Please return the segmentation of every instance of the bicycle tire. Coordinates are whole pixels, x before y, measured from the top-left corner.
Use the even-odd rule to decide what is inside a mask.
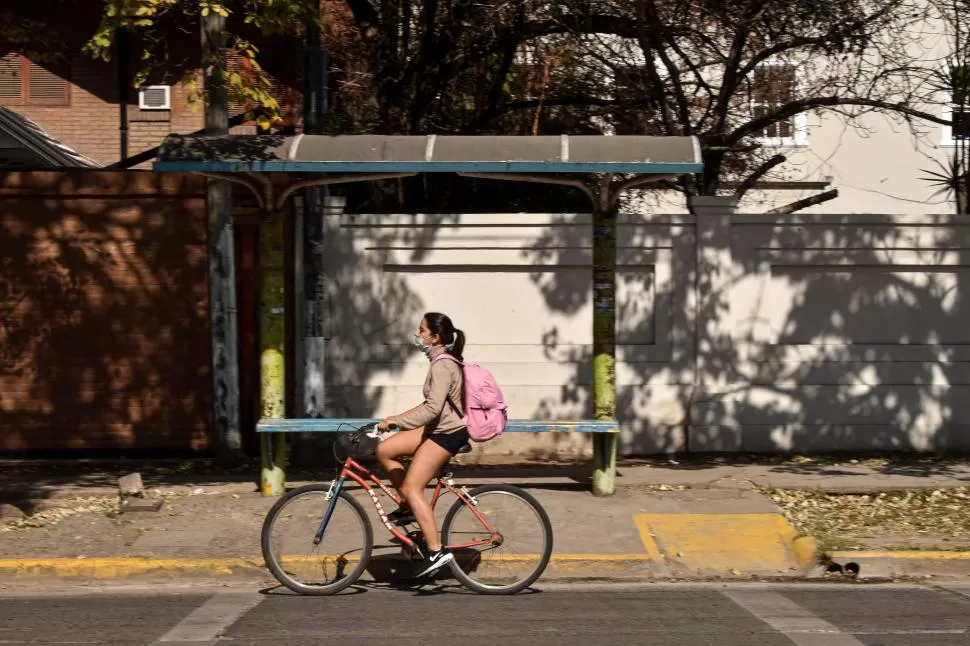
[[[318,483],[304,486],[291,491],[280,498],[269,511],[264,521],[261,536],[261,547],[264,560],[268,568],[276,580],[289,589],[300,594],[318,596],[331,595],[341,591],[356,582],[368,565],[373,547],[373,528],[362,505],[345,491],[341,491],[337,502],[344,501],[358,517],[363,531],[363,543],[358,564],[346,577],[331,584],[317,586],[300,583],[287,574],[274,553],[271,545],[272,531],[278,517],[290,502],[305,494],[313,492],[327,492],[330,488],[330,484]]]
[[[520,580],[501,586],[487,584],[476,580],[462,569],[457,558],[450,563],[450,568],[453,574],[465,587],[479,594],[498,595],[515,594],[529,587],[541,576],[548,564],[553,550],[553,536],[552,525],[546,512],[542,506],[531,494],[516,486],[505,484],[482,485],[470,492],[471,497],[479,498],[490,493],[499,493],[516,496],[532,508],[542,528],[545,540],[538,563],[531,573]],[[454,502],[447,513],[442,525],[442,542],[446,545],[451,544],[452,525],[456,516],[467,505],[460,499]]]

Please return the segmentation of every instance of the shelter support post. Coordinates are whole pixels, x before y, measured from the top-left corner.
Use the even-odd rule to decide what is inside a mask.
[[[284,215],[279,209],[266,212],[260,228],[260,264],[261,282],[260,321],[260,383],[261,417],[278,419],[285,417],[284,399],[285,395],[284,345],[285,341],[283,244],[284,240]],[[263,436],[261,444],[261,475],[260,486],[263,496],[280,495],[284,492],[286,453],[285,435],[274,437]]]
[[[593,390],[594,418],[599,421],[616,421],[616,253],[617,209],[616,202],[611,199],[610,176],[600,179],[599,194],[595,200],[592,220],[593,230]],[[594,468],[592,482],[592,493],[598,496],[612,495],[615,491],[616,473],[617,432],[593,436]]]

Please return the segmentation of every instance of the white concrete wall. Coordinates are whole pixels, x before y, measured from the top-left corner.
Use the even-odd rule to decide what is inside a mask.
[[[735,216],[717,205],[694,204],[696,215],[622,216],[619,235],[618,414],[623,430],[621,449],[624,454],[680,450],[784,450],[970,447],[965,425],[970,423],[970,313],[966,306],[970,224],[947,216]],[[468,335],[467,359],[489,366],[503,388],[514,418],[561,419],[590,417],[592,339],[590,217],[582,214],[476,214],[472,215],[328,216],[325,260],[328,284],[328,415],[338,417],[396,414],[420,402],[427,361],[409,342],[424,311],[445,311]],[[482,451],[547,458],[587,454],[586,438],[513,436],[478,448]]]
[[[953,216],[888,216],[866,215],[804,215],[777,217],[737,216],[730,219],[733,278],[727,292],[728,307],[723,313],[730,335],[721,364],[733,367],[720,394],[710,397],[706,410],[702,405],[692,430],[693,448],[732,450],[817,450],[970,449],[970,257],[970,221]]]

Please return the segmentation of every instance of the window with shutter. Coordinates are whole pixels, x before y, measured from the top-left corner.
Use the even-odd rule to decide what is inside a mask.
[[[48,69],[30,61],[28,77],[28,102],[32,104],[55,105],[66,105],[68,101],[68,82],[57,71]]]
[[[0,101],[19,102],[23,101],[23,84],[21,58],[19,55],[11,54],[0,57]]]
[[[780,62],[761,63],[754,71],[750,89],[751,117],[757,119],[776,114],[779,109],[797,99],[799,91],[799,69],[796,65]],[[755,135],[764,145],[775,146],[807,146],[806,114],[801,113],[784,119],[776,119]]]
[[[0,57],[0,104],[11,105],[53,105],[62,106],[69,105],[69,74],[66,65],[54,65],[46,67],[28,60],[18,54],[8,54]]]
[[[942,128],[942,137],[941,146],[955,146],[970,140],[970,69],[964,66],[955,65],[950,67],[945,78],[951,94],[950,102],[943,105],[943,118],[949,120],[950,124]]]

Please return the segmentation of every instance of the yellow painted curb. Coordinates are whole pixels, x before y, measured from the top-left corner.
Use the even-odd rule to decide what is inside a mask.
[[[834,559],[851,559],[872,558],[918,560],[970,560],[970,552],[923,551],[915,550],[900,551],[884,550],[872,550],[868,551],[846,551],[832,552],[830,556]]]
[[[636,514],[633,518],[646,552],[652,559],[695,571],[723,572],[728,571],[783,571],[800,570],[804,572],[817,563],[817,545],[813,539],[799,535],[780,513],[724,514],[671,514]]]
[[[242,572],[262,573],[268,575],[261,556],[247,558],[240,557],[167,559],[130,557],[104,558],[60,558],[0,559],[0,576],[28,577],[45,575],[66,578],[104,579],[120,578],[150,574],[165,575],[189,574],[226,575]],[[652,560],[647,554],[554,554],[550,560],[550,565],[574,571],[585,566],[613,568],[648,562]],[[488,561],[511,563],[532,561],[537,559],[538,555],[524,554],[492,557]],[[390,559],[404,559],[404,555],[396,554],[376,554],[371,557],[374,562]],[[351,561],[357,560],[352,556],[345,559]]]
[[[157,559],[153,558],[121,557],[113,558],[103,558],[0,559],[0,574],[12,574],[16,576],[51,575],[68,578],[108,579],[149,574],[178,574],[199,573],[225,575],[240,571],[252,571],[262,568],[262,558],[233,558]]]
[[[795,560],[799,568],[806,571],[818,564],[819,560],[819,552],[817,540],[810,536],[798,536],[792,540],[791,547]]]

